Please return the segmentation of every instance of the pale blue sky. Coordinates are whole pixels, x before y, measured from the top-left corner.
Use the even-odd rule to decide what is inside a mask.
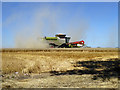
[[[39,2],[34,3],[32,2],[17,2],[19,3],[11,2],[3,2],[2,7],[2,21],[3,25],[2,32],[3,48],[14,48],[16,43],[15,40],[17,35],[20,33],[22,38],[22,36],[21,32],[23,32],[27,36],[23,38],[25,38],[30,34],[35,33],[40,32],[40,35],[45,36],[53,36],[57,33],[65,33],[70,36],[72,37],[72,41],[85,40],[85,42],[88,46],[95,47],[117,47],[118,45],[118,3],[116,2],[76,2],[78,3],[72,2],[57,2],[59,3],[51,2],[50,3],[46,2],[47,3]],[[27,31],[24,30],[27,29]],[[23,42],[25,42],[24,39]]]

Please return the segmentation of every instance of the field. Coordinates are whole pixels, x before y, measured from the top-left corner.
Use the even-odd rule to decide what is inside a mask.
[[[42,88],[40,87],[49,88],[99,88],[118,88],[118,80],[119,72],[120,64],[119,66],[120,61],[118,57],[118,49],[116,48],[82,48],[78,49],[74,48],[70,49],[64,48],[62,49],[3,49],[1,50],[2,54],[2,75],[1,73],[2,81],[2,88]]]

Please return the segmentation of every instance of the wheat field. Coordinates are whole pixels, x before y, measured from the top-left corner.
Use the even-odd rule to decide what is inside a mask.
[[[38,88],[45,87],[49,88],[56,87],[58,88],[63,87],[67,87],[92,88],[103,88],[107,87],[116,88],[118,87],[118,71],[115,69],[118,69],[119,65],[118,50],[117,48],[78,48],[80,49],[73,48],[69,49],[65,48],[66,49],[3,49],[1,50],[2,54],[2,87],[5,88]],[[94,82],[91,84],[89,83]],[[97,82],[98,84],[94,83]],[[75,82],[74,83],[74,84],[71,83]],[[82,83],[85,82],[85,84]]]

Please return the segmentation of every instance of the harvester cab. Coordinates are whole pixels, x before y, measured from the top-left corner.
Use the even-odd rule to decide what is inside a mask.
[[[65,43],[69,43],[69,41],[71,37],[67,36],[65,35],[67,34],[56,34],[55,36],[62,40],[63,38],[64,42]]]

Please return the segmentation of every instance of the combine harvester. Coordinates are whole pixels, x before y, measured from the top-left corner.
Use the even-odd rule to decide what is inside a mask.
[[[69,42],[71,37],[67,36],[65,35],[67,34],[56,34],[55,37],[45,37],[41,39],[44,40],[48,43],[50,44],[48,45],[52,48],[79,48],[84,46],[84,41],[82,40],[83,41]]]

